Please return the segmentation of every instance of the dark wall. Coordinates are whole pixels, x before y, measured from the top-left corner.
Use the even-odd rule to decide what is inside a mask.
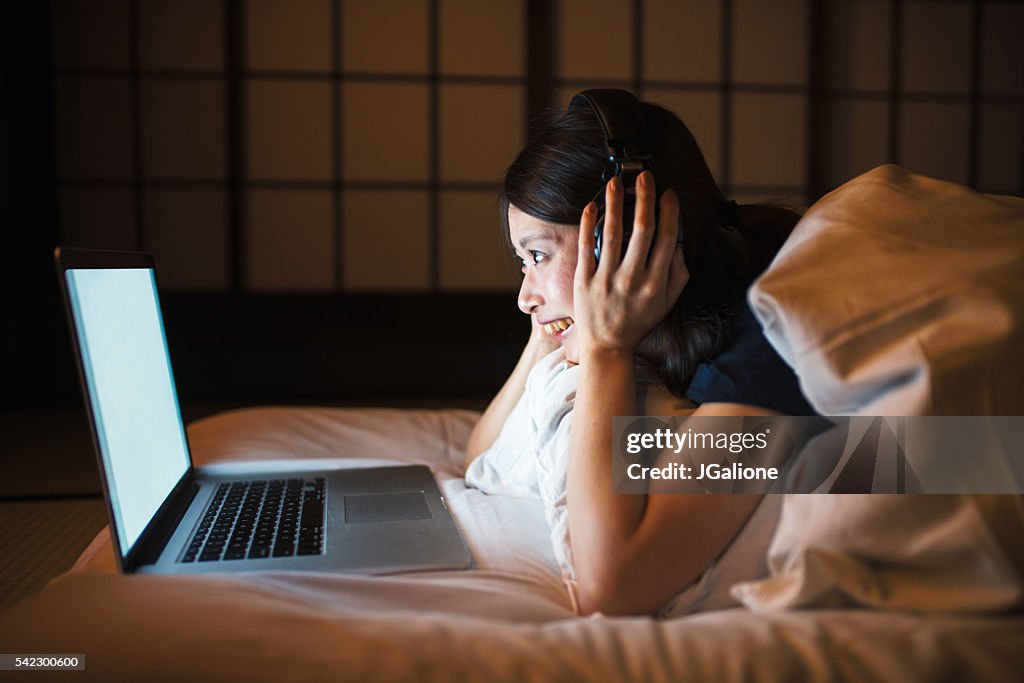
[[[58,238],[53,139],[52,68],[48,10],[45,2],[0,3],[0,298],[0,318],[3,328],[0,367],[2,405],[7,406],[72,398],[74,386],[69,377],[72,368],[53,270],[51,254]]]

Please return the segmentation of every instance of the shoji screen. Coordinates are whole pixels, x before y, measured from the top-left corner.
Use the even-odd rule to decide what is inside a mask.
[[[229,150],[226,130],[225,31],[223,4],[198,0],[175,2],[63,1],[52,2],[55,85],[56,139],[60,185],[61,240],[66,244],[123,249],[146,248],[158,254],[164,282],[172,289],[221,290],[229,286],[230,245],[228,238],[226,175]]]
[[[525,140],[529,121],[543,107],[563,107],[573,91],[594,86],[627,87],[678,112],[694,132],[724,192],[742,201],[769,199],[800,206],[875,165],[889,161],[991,192],[1021,194],[1024,183],[1024,2],[998,0],[374,0],[52,0],[56,127],[62,242],[90,246],[149,249],[156,254],[168,289],[215,292],[394,293],[510,292],[517,282],[498,239],[495,201],[502,171]]]
[[[847,0],[824,3],[825,63],[826,132],[821,152],[824,172],[822,189],[828,189],[881,162],[894,161],[921,173],[970,185],[988,193],[1021,194],[1024,190],[1024,137],[1024,45],[1019,38],[1024,27],[1024,4],[1013,2],[955,2],[948,0]]]
[[[245,4],[247,146],[245,284],[249,290],[437,291],[510,288],[514,280],[504,263],[497,235],[495,199],[501,172],[523,140],[525,87],[522,2],[511,0],[482,4],[466,0],[354,2],[252,0]]]
[[[524,141],[526,122],[526,12],[523,0],[376,0],[52,0],[58,156],[63,242],[85,246],[150,250],[157,256],[166,289],[256,292],[436,292],[513,290],[516,281],[497,236],[496,196],[502,172]]]
[[[625,86],[676,111],[693,131],[724,191],[742,201],[768,199],[799,206],[806,204],[850,178],[880,163],[897,162],[918,172],[975,186],[982,191],[1019,194],[1024,190],[1024,41],[1024,4],[1007,0],[607,0],[562,0],[558,3],[555,98],[562,105],[580,87]]]
[[[593,3],[582,0],[562,0],[559,18],[560,46],[558,72],[559,100],[565,102],[578,88],[600,86],[629,87],[645,99],[660,103],[679,114],[698,140],[709,166],[726,193],[742,201],[768,196],[791,203],[804,204],[808,193],[806,166],[807,145],[809,0],[784,0],[768,3],[755,0],[621,0]]]

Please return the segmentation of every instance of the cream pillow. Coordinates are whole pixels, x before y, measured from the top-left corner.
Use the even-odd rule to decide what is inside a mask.
[[[833,191],[810,208],[770,267],[750,290],[750,305],[773,345],[799,375],[803,391],[817,411],[827,415],[1024,415],[1021,350],[1024,346],[1024,198],[983,195],[962,186],[917,175],[892,164],[876,168]]]
[[[1024,407],[1024,199],[981,195],[959,185],[927,178],[892,165],[876,168],[830,193],[809,209],[772,265],[750,290],[751,307],[773,345],[798,373],[801,386],[814,408],[826,415],[1023,415]],[[1020,496],[890,495],[810,495],[786,495],[779,523],[768,550],[769,578],[733,585],[732,595],[752,609],[853,605],[940,612],[990,612],[1020,607],[1024,593],[1024,508]]]
[[[1024,541],[1024,511],[1020,496],[894,495],[805,494],[785,496],[780,521],[767,553],[769,578],[733,585],[732,596],[754,610],[794,607],[837,607],[851,605],[929,612],[962,613],[990,613],[1019,607],[1024,596],[1022,545]]]

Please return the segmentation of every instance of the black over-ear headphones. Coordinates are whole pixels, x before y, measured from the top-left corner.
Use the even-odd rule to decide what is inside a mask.
[[[569,109],[585,106],[589,106],[597,116],[605,136],[610,165],[602,175],[602,187],[594,198],[600,210],[595,229],[595,258],[600,261],[602,245],[604,218],[604,184],[614,176],[622,178],[624,197],[622,214],[623,226],[622,254],[625,255],[632,229],[636,204],[635,186],[637,177],[644,171],[654,169],[651,138],[637,98],[632,92],[619,89],[589,89],[578,93],[570,100]],[[655,202],[655,219],[657,224],[659,210]],[[680,225],[678,243],[682,243],[682,229]]]

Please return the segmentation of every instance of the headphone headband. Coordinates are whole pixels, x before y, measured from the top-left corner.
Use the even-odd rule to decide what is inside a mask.
[[[609,161],[613,166],[612,174],[605,171],[601,179],[606,182],[614,175],[622,178],[624,191],[622,212],[624,221],[622,247],[624,255],[631,233],[636,198],[634,188],[637,176],[645,170],[653,170],[653,147],[647,125],[638,99],[633,93],[620,89],[588,89],[576,94],[570,99],[569,110],[589,106],[596,116],[603,130]],[[744,238],[734,228],[739,221],[736,201],[729,201],[716,217],[716,222],[725,229],[745,264],[749,259],[749,249]],[[595,228],[595,257],[599,262],[602,248],[604,215],[601,210]],[[683,244],[683,229],[680,223],[677,244]],[[656,221],[659,213],[657,201],[654,208]],[[602,190],[595,195],[595,201],[600,202]]]
[[[624,193],[622,210],[623,228],[622,252],[624,256],[632,230],[636,199],[635,185],[637,177],[645,170],[653,170],[652,145],[647,125],[637,97],[629,91],[618,89],[589,89],[574,95],[569,104],[569,110],[589,106],[596,116],[603,130],[608,154],[607,159],[612,165],[611,174],[606,167],[601,179],[606,182],[614,175],[622,179]],[[600,261],[603,238],[604,215],[602,210],[595,225],[595,258]],[[594,198],[600,204],[603,189]],[[656,222],[658,214],[658,202],[654,208]]]
[[[608,154],[608,160],[615,166],[614,175],[626,173],[637,175],[644,170],[651,168],[652,145],[645,120],[640,109],[640,103],[634,94],[626,90],[614,89],[588,89],[580,92],[573,96],[569,105],[570,109],[586,106],[590,107],[597,117],[604,132]]]

